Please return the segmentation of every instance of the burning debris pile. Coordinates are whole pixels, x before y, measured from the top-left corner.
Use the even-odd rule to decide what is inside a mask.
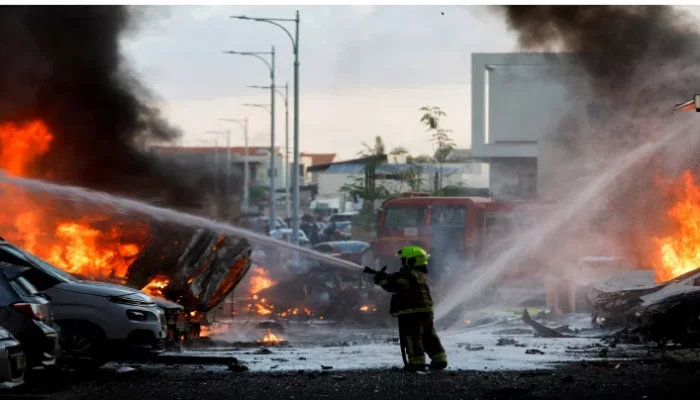
[[[283,321],[297,321],[322,320],[332,322],[351,322],[382,323],[388,319],[385,313],[377,312],[378,308],[388,307],[389,296],[378,288],[359,271],[354,273],[345,269],[327,266],[315,265],[306,272],[273,280],[267,269],[256,264],[249,275],[249,281],[239,287],[245,294],[236,296],[234,313],[241,317],[267,319]]]

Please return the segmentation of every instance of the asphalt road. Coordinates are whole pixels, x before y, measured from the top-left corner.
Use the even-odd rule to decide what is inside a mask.
[[[562,365],[556,369],[524,372],[454,371],[433,372],[426,374],[407,373],[397,370],[373,371],[301,371],[289,373],[265,373],[233,372],[224,367],[205,367],[194,365],[146,365],[124,368],[125,372],[104,368],[87,374],[46,372],[37,371],[27,386],[11,393],[0,393],[1,399],[27,398],[120,400],[131,399],[277,399],[497,399],[662,399],[682,393],[684,398],[695,398],[700,372],[686,367],[672,366],[661,362],[597,363],[581,362]]]

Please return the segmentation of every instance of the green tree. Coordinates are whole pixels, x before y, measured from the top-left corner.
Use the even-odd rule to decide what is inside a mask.
[[[439,191],[443,187],[444,169],[444,165],[452,151],[456,146],[450,135],[452,131],[441,126],[441,118],[447,114],[438,107],[434,106],[425,106],[419,109],[422,113],[420,122],[423,123],[431,134],[431,141],[435,147],[435,151],[432,157],[432,161],[438,166],[437,186],[435,189]]]

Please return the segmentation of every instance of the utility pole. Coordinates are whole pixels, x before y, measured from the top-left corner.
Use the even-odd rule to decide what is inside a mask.
[[[244,139],[244,180],[243,203],[243,209],[247,213],[249,205],[249,188],[250,184],[249,179],[249,158],[248,135],[248,121],[247,117],[243,119],[238,119],[220,118],[221,121],[233,122],[238,124],[243,129]],[[230,147],[229,152],[230,154]]]
[[[293,196],[292,239],[293,244],[298,245],[299,241],[299,225],[300,221],[299,198],[299,64],[299,28],[300,22],[299,11],[297,10],[295,19],[267,18],[252,18],[245,16],[232,16],[231,18],[243,20],[249,20],[269,23],[278,27],[285,31],[292,42],[294,57],[294,164],[292,175]],[[295,34],[293,37],[288,29],[281,25],[280,22],[295,22]]]
[[[270,225],[272,230],[276,225],[276,196],[275,179],[276,175],[275,166],[275,158],[276,154],[275,149],[275,66],[275,49],[273,45],[270,52],[250,52],[224,51],[225,54],[252,56],[257,58],[264,62],[269,68],[271,83],[270,87],[271,95],[271,102],[269,110],[266,105],[254,104],[243,104],[247,106],[266,108],[271,113],[271,118],[270,171]],[[271,62],[269,62],[261,55],[271,55]]]
[[[214,138],[212,141],[206,140],[199,140],[200,143],[204,143],[209,144],[214,143],[214,192],[218,194],[220,192],[218,183],[219,179],[219,175],[218,154],[218,139]],[[209,133],[212,131],[208,131],[204,133]]]
[[[287,81],[285,84],[285,89],[284,93],[277,89],[276,92],[281,96],[282,96],[285,102],[285,148],[284,163],[285,185],[285,215],[288,219],[291,214],[290,207],[291,203],[290,198],[290,186],[289,147],[289,118],[288,95],[288,90],[289,86]],[[272,87],[268,86],[258,86],[254,85],[248,87],[252,88],[268,90]]]
[[[276,158],[275,143],[275,61],[275,47],[272,45],[271,52],[271,67],[270,71],[271,87],[270,93],[271,99],[271,129],[270,160],[270,225],[270,230],[276,229],[277,225],[276,216],[276,210],[277,206],[276,197],[276,177],[277,175],[275,165]]]

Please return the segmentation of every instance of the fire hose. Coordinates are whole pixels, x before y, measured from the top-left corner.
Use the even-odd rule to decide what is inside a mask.
[[[399,342],[401,349],[401,353],[403,362],[405,366],[408,366],[408,361],[406,353],[407,347],[404,337],[399,333]],[[375,270],[365,266],[364,269],[364,273],[375,275],[379,273],[384,273],[389,267],[385,266],[379,271]]]

